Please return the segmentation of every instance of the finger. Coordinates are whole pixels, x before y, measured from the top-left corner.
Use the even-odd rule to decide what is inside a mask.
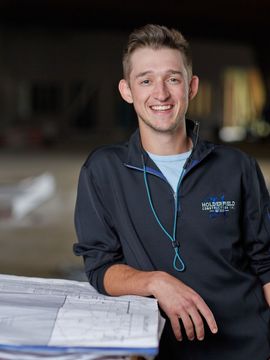
[[[186,334],[189,340],[194,340],[195,336],[194,327],[194,325],[188,313],[184,312],[182,312],[180,317],[182,321],[183,325],[185,329]]]
[[[203,320],[200,314],[197,310],[198,309],[193,309],[195,310],[190,310],[190,312],[189,314],[191,318],[194,325],[197,339],[201,341],[202,340],[204,339],[205,333]]]
[[[218,329],[218,327],[216,321],[212,312],[203,300],[201,298],[201,301],[200,301],[196,304],[199,311],[205,319],[212,333],[217,333]]]
[[[175,336],[178,341],[181,341],[182,339],[182,334],[180,326],[179,319],[177,316],[174,316],[170,318],[172,328]]]

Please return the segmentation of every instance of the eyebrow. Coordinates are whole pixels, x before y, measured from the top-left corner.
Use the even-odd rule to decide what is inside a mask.
[[[136,75],[135,79],[136,77],[136,79],[139,78],[143,77],[149,74],[152,74],[153,72],[152,70],[149,70],[142,72]],[[175,70],[171,69],[170,69],[166,71],[166,74],[177,74],[181,76],[183,76],[183,75],[182,71]]]

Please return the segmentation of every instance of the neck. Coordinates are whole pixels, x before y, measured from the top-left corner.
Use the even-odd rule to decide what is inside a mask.
[[[173,155],[183,153],[189,151],[192,147],[192,140],[187,136],[185,124],[182,129],[174,132],[163,132],[165,133],[155,131],[150,129],[151,134],[148,132],[140,131],[142,144],[143,148],[148,152],[158,155]]]

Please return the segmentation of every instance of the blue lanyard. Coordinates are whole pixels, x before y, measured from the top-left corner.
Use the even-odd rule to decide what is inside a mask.
[[[183,260],[182,259],[180,253],[180,245],[178,241],[176,239],[177,217],[178,207],[178,191],[186,170],[185,165],[182,171],[178,182],[177,189],[175,196],[174,222],[173,225],[173,234],[171,235],[162,224],[154,208],[151,195],[147,178],[147,173],[145,164],[143,164],[143,169],[145,186],[150,207],[155,218],[158,224],[167,237],[171,240],[175,253],[173,263],[173,268],[177,271],[181,272],[185,270],[186,267]]]

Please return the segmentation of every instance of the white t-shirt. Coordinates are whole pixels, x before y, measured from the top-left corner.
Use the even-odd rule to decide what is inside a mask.
[[[189,151],[184,153],[173,155],[159,155],[153,154],[148,152],[149,157],[153,160],[158,167],[166,178],[169,183],[172,187],[175,193],[177,191],[177,187],[181,174],[183,170],[183,167],[186,161],[191,154],[191,150]]]

